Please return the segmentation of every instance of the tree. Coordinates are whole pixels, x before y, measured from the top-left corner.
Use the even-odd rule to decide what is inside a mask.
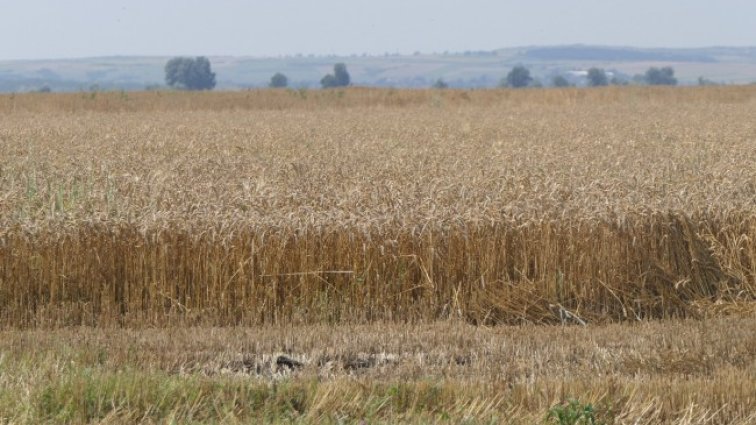
[[[345,63],[337,63],[334,67],[334,76],[338,87],[345,87],[350,85],[351,81],[350,75],[347,70]]]
[[[592,87],[607,86],[609,82],[606,72],[602,69],[593,67],[589,69],[587,75],[588,85]]]
[[[514,88],[518,88],[527,87],[533,80],[528,69],[521,65],[516,66],[510,71],[502,82],[502,85]]]
[[[611,78],[610,83],[611,85],[622,86],[626,86],[630,83],[627,80],[616,75]]]
[[[444,89],[448,88],[448,83],[446,83],[443,79],[439,78],[432,86],[433,88],[438,89]]]
[[[334,64],[334,70],[333,74],[328,74],[321,79],[321,84],[323,88],[344,87],[349,86],[351,79],[345,64],[341,63]]]
[[[269,87],[274,88],[284,88],[288,86],[288,78],[283,74],[279,72],[274,74],[271,78],[269,85]]]
[[[570,85],[569,81],[563,76],[562,75],[558,75],[554,77],[552,81],[552,85],[555,87],[569,87]]]
[[[710,86],[719,85],[714,81],[709,79],[702,76],[700,76],[697,81],[699,86]]]
[[[651,67],[646,71],[645,76],[645,82],[650,85],[677,85],[677,80],[674,76],[674,69],[671,67],[665,67],[661,68]]]
[[[331,88],[336,87],[336,80],[333,74],[327,74],[320,81],[322,88],[326,89],[327,88]]]
[[[169,86],[176,87],[188,90],[212,90],[216,84],[215,74],[211,69],[211,65],[208,59],[204,57],[189,58],[187,57],[177,57],[168,61],[165,66],[165,78],[166,82]]]

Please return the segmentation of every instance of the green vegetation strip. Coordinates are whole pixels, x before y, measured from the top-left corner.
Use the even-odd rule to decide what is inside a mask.
[[[83,423],[107,421],[127,422],[162,421],[177,423],[208,423],[252,420],[256,423],[359,423],[363,420],[373,423],[384,421],[391,422],[398,420],[422,423],[440,421],[455,423],[465,419],[470,423],[495,423],[498,418],[490,413],[482,416],[470,414],[485,406],[477,397],[466,393],[465,388],[445,383],[416,382],[412,383],[367,385],[356,382],[338,382],[296,381],[264,382],[246,379],[172,375],[126,370],[115,372],[84,367],[35,387],[28,393],[0,389],[0,419],[30,423],[48,422],[61,423]]]

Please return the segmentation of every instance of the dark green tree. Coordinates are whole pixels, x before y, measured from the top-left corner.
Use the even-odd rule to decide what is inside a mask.
[[[674,69],[671,67],[665,67],[661,68],[651,67],[646,71],[644,80],[647,84],[652,85],[677,85],[678,81],[674,76]]]
[[[165,66],[165,78],[166,82],[169,86],[189,90],[212,90],[216,84],[215,73],[212,72],[211,65],[208,59],[204,57],[191,58],[185,57],[177,57],[168,61]]]
[[[334,76],[338,87],[345,87],[351,85],[351,78],[344,63],[337,63],[334,67]]]
[[[533,80],[528,69],[521,65],[516,66],[510,71],[502,82],[503,86],[515,88],[521,88],[526,87],[531,84]]]
[[[274,74],[271,78],[269,85],[269,87],[274,88],[284,88],[288,86],[288,78],[283,74],[279,72]]]
[[[439,78],[436,82],[433,83],[432,88],[439,89],[445,89],[449,87],[448,84],[443,79]]]
[[[328,74],[321,79],[321,86],[324,88],[345,87],[350,85],[351,79],[345,64],[341,63],[334,64],[334,70],[333,74]]]
[[[324,89],[336,87],[336,80],[333,74],[327,74],[322,78],[320,82],[322,87]]]
[[[569,87],[570,85],[569,81],[563,76],[562,75],[558,75],[554,77],[552,81],[552,85],[555,87]]]
[[[589,68],[587,76],[587,81],[588,85],[592,87],[607,86],[609,83],[609,81],[605,71],[602,69],[593,67],[595,68]]]

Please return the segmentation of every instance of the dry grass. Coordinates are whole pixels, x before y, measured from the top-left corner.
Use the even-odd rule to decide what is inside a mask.
[[[579,327],[532,326],[485,328],[453,323],[439,323],[432,325],[324,326],[245,328],[181,328],[162,330],[71,329],[51,331],[1,331],[0,337],[0,419],[12,422],[102,422],[109,423],[187,421],[337,423],[454,423],[542,423],[550,407],[572,398],[594,405],[600,418],[611,424],[749,424],[756,419],[756,323],[752,317],[709,320]],[[301,368],[267,367],[265,360],[283,354],[304,364]]]
[[[136,92],[91,92],[43,94],[39,93],[0,95],[0,111],[4,113],[28,112],[33,113],[128,112],[203,111],[267,111],[298,110],[305,111],[352,108],[409,109],[428,106],[439,107],[475,105],[489,107],[513,106],[525,104],[551,106],[575,106],[595,104],[652,104],[657,106],[667,104],[708,104],[712,103],[739,104],[752,102],[756,94],[753,86],[728,87],[724,86],[690,88],[644,87],[610,87],[588,91],[576,88],[540,90],[433,90],[355,88],[326,90],[288,89],[269,89],[234,92],[196,93],[172,91]]]
[[[401,91],[361,89],[304,93],[286,91],[204,94],[165,93],[74,95],[21,95],[0,97],[0,108],[5,110],[0,128],[0,323],[6,326],[199,323],[215,324],[407,322],[462,317],[475,323],[547,323],[557,321],[560,307],[590,322],[716,315],[752,310],[756,283],[756,106],[756,88],[727,88],[506,91]]]

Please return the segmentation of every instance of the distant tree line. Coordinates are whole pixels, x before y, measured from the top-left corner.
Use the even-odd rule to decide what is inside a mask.
[[[646,71],[645,76],[645,80],[647,84],[652,85],[677,85],[677,80],[674,76],[674,69],[671,67],[665,67],[661,68],[651,67]]]
[[[216,76],[212,69],[210,61],[205,57],[194,58],[184,57],[176,57],[169,60],[165,66],[165,81],[168,86],[186,90],[212,90],[216,84]],[[344,63],[338,63],[334,65],[333,72],[324,76],[320,81],[323,88],[346,87],[351,84],[351,77]],[[289,83],[288,77],[282,73],[278,72],[272,76],[268,86],[272,88],[283,88],[288,87]]]
[[[650,67],[643,75],[637,75],[630,80],[614,72],[608,72],[603,68],[593,67],[584,72],[583,77],[579,75],[554,75],[549,84],[554,87],[569,87],[578,84],[593,87],[599,87],[611,85],[643,84],[655,86],[667,85],[673,86],[678,84],[674,69],[668,66],[666,67]],[[168,86],[186,90],[212,90],[216,85],[216,76],[213,71],[209,60],[205,57],[200,56],[195,58],[185,57],[177,57],[168,61],[165,66],[165,81]],[[542,87],[543,83],[532,76],[529,69],[523,65],[517,65],[510,70],[500,82],[498,86],[511,88]],[[322,77],[320,84],[323,89],[351,86],[351,77],[344,63],[336,63],[333,68],[333,72]],[[269,81],[268,87],[275,88],[285,88],[289,86],[289,78],[281,72],[276,72]],[[438,78],[430,86],[437,89],[447,88],[451,85],[442,78]],[[699,85],[711,85],[715,83],[700,76],[698,81]],[[455,87],[461,85],[460,81],[455,81]]]
[[[535,87],[540,87],[543,85],[537,80],[532,77],[529,70],[524,65],[517,65],[504,77],[500,83],[500,87],[518,88]],[[672,86],[677,85],[678,81],[674,75],[674,69],[671,67],[665,67],[661,68],[651,67],[643,75],[637,76],[634,79],[637,83],[651,85],[668,85]],[[593,67],[585,71],[585,85],[592,87],[599,87],[611,85],[626,85],[630,82],[615,74],[610,77],[609,73],[601,68]],[[568,78],[563,75],[555,75],[550,82],[553,87],[569,87],[574,85]],[[704,85],[711,82],[699,77],[699,84]]]

